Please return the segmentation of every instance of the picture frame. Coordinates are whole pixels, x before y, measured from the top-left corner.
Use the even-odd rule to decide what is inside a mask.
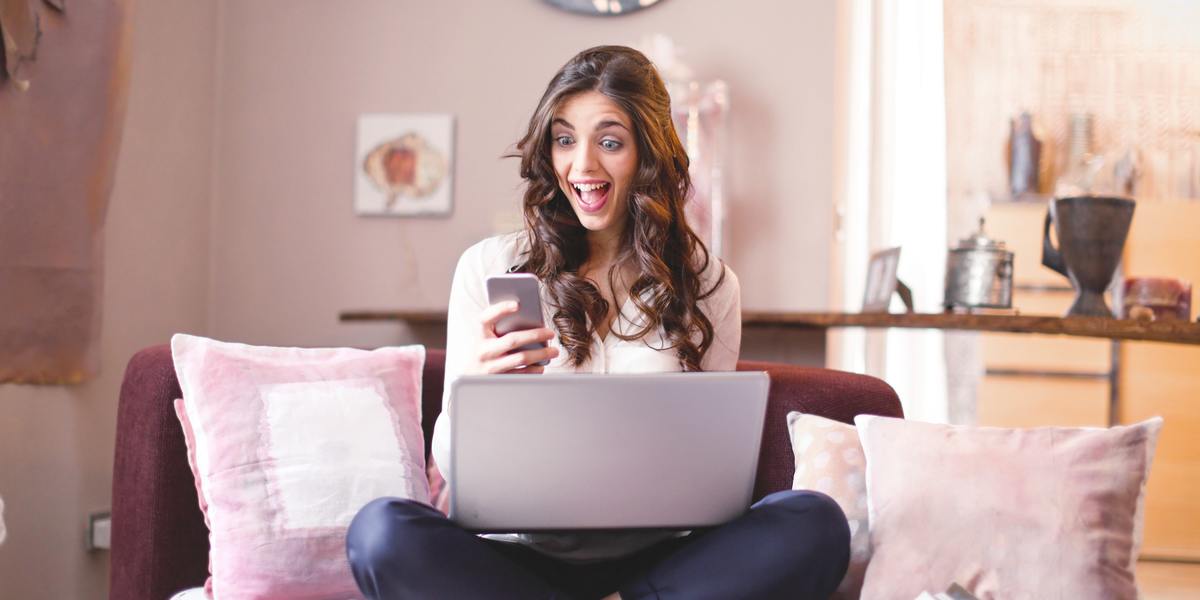
[[[897,276],[897,272],[901,249],[900,247],[893,247],[877,251],[872,254],[868,264],[866,284],[864,290],[862,313],[888,313],[893,294],[898,291],[899,283]]]
[[[358,118],[355,166],[354,211],[359,216],[425,217],[443,217],[452,214],[453,201],[454,117],[448,114],[363,114]]]

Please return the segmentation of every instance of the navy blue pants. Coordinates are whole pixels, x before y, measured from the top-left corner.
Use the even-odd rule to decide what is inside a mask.
[[[575,564],[556,560],[519,544],[484,539],[462,529],[433,508],[410,500],[382,498],[367,504],[352,521],[347,536],[348,559],[359,588],[368,599],[505,599],[538,600],[597,599],[618,591],[625,600],[646,599],[825,599],[836,589],[848,566],[850,533],[844,514],[832,498],[814,491],[783,491],[767,496],[744,515],[724,525],[666,541],[627,557],[597,563]]]

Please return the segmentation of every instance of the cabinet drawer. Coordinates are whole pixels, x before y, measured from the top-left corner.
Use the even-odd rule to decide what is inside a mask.
[[[1106,379],[1072,379],[1030,376],[985,376],[981,381],[978,394],[978,424],[986,426],[1014,427],[1065,426],[1087,426],[1106,427],[1108,422],[1109,386]]]

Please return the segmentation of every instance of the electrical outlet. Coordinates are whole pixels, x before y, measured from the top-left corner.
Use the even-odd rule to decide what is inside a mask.
[[[88,525],[86,533],[85,547],[89,551],[109,550],[111,546],[111,511],[101,511],[88,514]]]

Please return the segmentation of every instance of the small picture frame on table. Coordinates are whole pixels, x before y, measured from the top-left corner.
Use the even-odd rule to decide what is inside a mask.
[[[912,301],[910,289],[897,279],[897,272],[901,248],[894,247],[878,251],[872,254],[868,266],[862,309],[862,313],[888,313],[893,294],[899,292],[908,312],[912,312]]]

